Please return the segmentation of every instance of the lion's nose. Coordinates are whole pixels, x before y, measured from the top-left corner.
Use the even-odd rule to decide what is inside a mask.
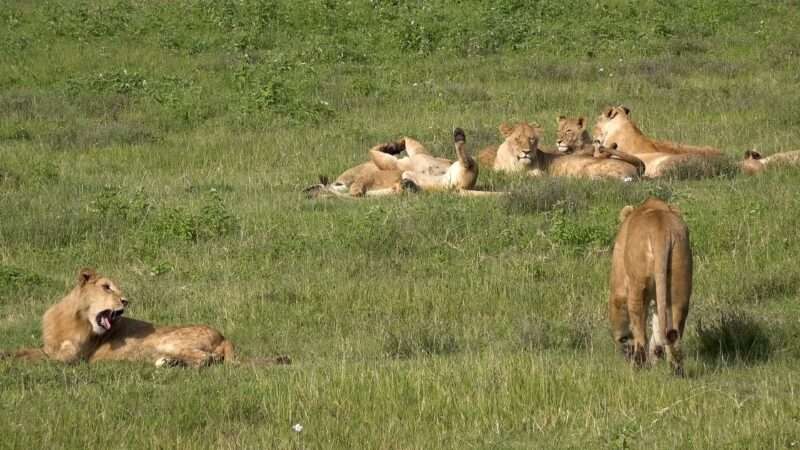
[[[121,298],[120,300],[123,306],[123,307],[127,307],[129,303],[127,299],[125,298]]]

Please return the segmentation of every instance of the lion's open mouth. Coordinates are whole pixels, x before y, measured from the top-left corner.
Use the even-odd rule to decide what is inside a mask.
[[[114,322],[117,320],[123,315],[124,309],[114,310],[107,309],[102,311],[96,316],[96,320],[97,324],[106,330],[110,330]]]

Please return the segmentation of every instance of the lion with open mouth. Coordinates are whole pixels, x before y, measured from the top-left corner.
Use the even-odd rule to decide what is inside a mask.
[[[44,346],[40,349],[22,349],[9,356],[21,359],[49,359],[65,362],[115,360],[145,361],[159,366],[177,366],[202,367],[221,362],[232,362],[234,358],[234,345],[217,330],[204,325],[157,327],[150,323],[122,316],[129,302],[114,281],[98,274],[92,269],[83,269],[79,272],[77,285],[60,301],[45,312],[42,322]],[[288,357],[279,357],[275,363],[288,363]]]

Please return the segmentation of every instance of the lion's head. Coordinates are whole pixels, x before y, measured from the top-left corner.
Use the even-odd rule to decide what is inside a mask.
[[[560,115],[557,119],[558,128],[557,133],[557,141],[558,151],[564,153],[570,153],[580,149],[585,145],[591,143],[591,139],[586,128],[586,121],[584,117],[572,118],[568,118]]]
[[[762,161],[762,155],[758,151],[754,150],[747,150],[744,155],[744,159],[740,163],[742,171],[748,175],[753,175],[759,173],[765,169],[764,163]]]
[[[533,163],[533,157],[538,149],[538,145],[542,130],[539,124],[521,122],[514,125],[503,123],[499,126],[499,130],[505,138],[502,151],[516,158],[516,163],[528,167]]]
[[[624,106],[606,107],[598,117],[593,132],[594,139],[598,140],[604,145],[608,145],[606,138],[608,134],[622,124],[628,122],[630,119],[630,109]]]
[[[123,314],[128,302],[114,281],[106,277],[98,275],[93,269],[83,268],[78,275],[78,284],[79,314],[91,324],[92,332],[96,335],[102,335],[111,330],[115,323]]]

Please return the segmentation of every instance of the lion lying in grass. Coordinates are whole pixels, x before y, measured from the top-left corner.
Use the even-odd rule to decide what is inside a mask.
[[[754,175],[762,172],[768,169],[768,167],[785,166],[800,166],[800,150],[787,152],[777,153],[764,157],[757,151],[753,150],[747,150],[744,155],[744,158],[740,165],[742,172],[748,175]]]
[[[521,172],[532,176],[551,175],[595,179],[608,178],[628,181],[639,178],[645,171],[645,167],[641,160],[631,155],[616,150],[616,145],[608,148],[597,145],[589,153],[585,152],[571,153],[567,151],[555,153],[545,152],[538,147],[541,129],[536,124],[518,123],[514,125],[502,124],[499,129],[506,139],[497,150],[492,148],[482,151],[479,157],[483,164],[491,166],[496,170],[507,172]]]
[[[650,342],[650,360],[663,356],[664,350],[674,372],[680,376],[683,372],[680,344],[688,312],[692,286],[693,262],[688,227],[675,208],[656,198],[650,198],[637,207],[627,206],[620,211],[621,224],[614,244],[610,277],[609,315],[614,341],[637,366],[642,366],[648,359],[645,351],[647,310],[651,301],[655,299],[656,311],[652,319],[652,334]]]
[[[710,147],[699,147],[665,141],[656,141],[644,135],[630,118],[630,109],[623,106],[607,107],[598,118],[594,130],[594,139],[599,140],[602,146],[609,147],[616,143],[619,150],[635,156],[643,161],[646,166],[645,176],[652,178],[662,176],[670,169],[685,162],[700,158],[718,158],[722,156],[721,150]]]
[[[143,321],[122,317],[128,302],[114,281],[98,274],[93,269],[83,269],[79,272],[77,285],[60,301],[45,312],[42,322],[43,349],[24,349],[8,356],[24,359],[49,359],[69,363],[80,361],[124,360],[149,362],[159,366],[178,366],[201,367],[221,362],[232,362],[235,357],[233,344],[218,331],[207,326],[176,326],[158,327]],[[288,357],[279,357],[276,362],[283,363],[288,362]]]
[[[397,194],[406,190],[439,191],[453,191],[461,195],[470,196],[494,195],[498,193],[473,190],[478,177],[478,165],[465,149],[465,132],[458,128],[454,130],[456,161],[433,156],[418,140],[406,137],[396,142],[378,145],[369,150],[370,161],[347,170],[329,185],[323,178],[321,183],[305,189],[306,193],[312,197],[331,195],[342,197],[380,196]],[[395,156],[404,151],[407,156]]]

